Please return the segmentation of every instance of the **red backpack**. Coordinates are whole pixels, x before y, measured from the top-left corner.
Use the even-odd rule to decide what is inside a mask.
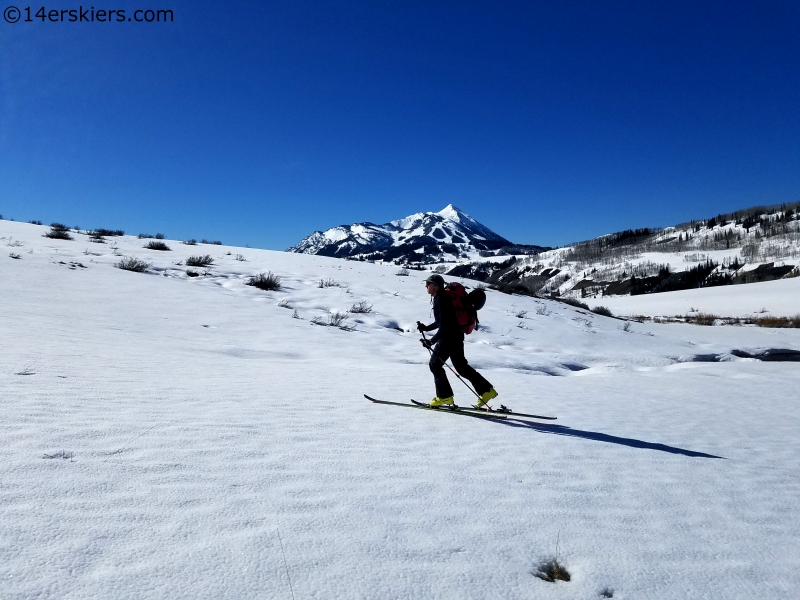
[[[451,282],[444,288],[454,309],[457,320],[461,331],[466,334],[470,334],[478,325],[477,311],[470,300],[463,285],[457,282]]]

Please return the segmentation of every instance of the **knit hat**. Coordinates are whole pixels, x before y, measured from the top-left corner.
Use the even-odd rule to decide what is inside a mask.
[[[432,283],[439,287],[439,288],[444,289],[445,285],[444,279],[441,275],[437,274],[432,274],[425,280],[425,284]]]

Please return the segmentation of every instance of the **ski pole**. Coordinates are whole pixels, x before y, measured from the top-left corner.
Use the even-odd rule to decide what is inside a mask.
[[[474,395],[480,399],[480,395],[453,369],[450,365],[437,354],[436,353],[436,358],[450,370]],[[434,354],[432,350],[428,344],[426,347],[429,351],[432,357]],[[428,342],[427,338],[423,330],[422,335],[424,340]]]

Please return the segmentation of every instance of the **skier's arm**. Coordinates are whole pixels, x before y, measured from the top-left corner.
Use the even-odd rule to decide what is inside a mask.
[[[430,341],[432,345],[439,341],[442,331],[441,324],[441,308],[440,303],[438,297],[434,302],[433,311],[435,322],[427,328],[429,331],[435,329],[438,331],[434,334]]]
[[[419,332],[425,332],[430,331],[437,328],[439,326],[436,322],[430,325],[426,325],[419,321],[417,323],[417,328]]]

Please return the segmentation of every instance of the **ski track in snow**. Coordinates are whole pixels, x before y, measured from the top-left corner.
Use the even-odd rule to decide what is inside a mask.
[[[486,327],[468,338],[467,357],[496,385],[501,401],[517,411],[559,416],[555,423],[493,422],[369,404],[362,393],[388,400],[426,399],[434,395],[425,352],[411,330],[416,320],[431,321],[421,272],[398,278],[396,268],[303,255],[167,241],[173,252],[147,251],[143,239],[117,238],[120,254],[149,259],[157,269],[146,275],[118,270],[109,245],[41,238],[47,228],[0,220],[0,245],[22,259],[0,256],[0,388],[4,418],[0,422],[5,458],[0,464],[0,598],[292,598],[365,598],[597,598],[604,587],[614,589],[614,598],[795,598],[800,585],[798,393],[800,365],[734,358],[720,363],[693,362],[694,356],[768,347],[800,349],[800,331],[634,323],[626,333],[617,321],[546,301],[550,315],[537,315],[534,299],[491,292],[480,318]],[[364,299],[376,312],[349,316],[353,331],[312,325],[310,320]],[[540,560],[556,554],[572,575],[572,582],[548,583],[532,576]],[[210,275],[189,279],[177,262],[207,252],[216,259]],[[285,290],[267,293],[244,285],[248,276],[266,270],[282,276]],[[469,393],[453,378],[458,401],[467,404]],[[316,287],[330,277],[343,287]]]

